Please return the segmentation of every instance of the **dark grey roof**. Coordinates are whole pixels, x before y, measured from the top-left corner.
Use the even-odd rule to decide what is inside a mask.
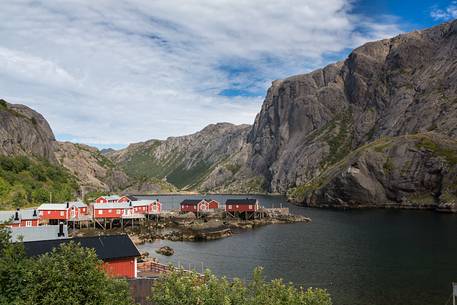
[[[110,260],[123,258],[136,257],[140,256],[140,253],[134,244],[128,236],[129,235],[110,235],[102,236],[82,237],[78,237],[67,239],[24,242],[25,251],[28,256],[38,256],[49,252],[53,249],[64,243],[67,243],[73,241],[80,244],[83,247],[95,249],[98,258],[102,260]]]
[[[202,199],[186,199],[182,201],[181,204],[181,205],[185,204],[190,205],[196,205],[202,201]]]
[[[126,197],[131,201],[138,201],[138,198],[132,195],[127,195]]]
[[[227,205],[232,204],[230,205],[236,204],[241,205],[246,204],[253,205],[251,204],[256,204],[257,200],[258,199],[254,199],[247,198],[243,199],[230,199],[226,200],[225,204]]]

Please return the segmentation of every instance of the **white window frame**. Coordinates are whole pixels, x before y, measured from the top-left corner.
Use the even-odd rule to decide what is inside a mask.
[[[32,227],[33,223],[31,220],[27,220],[25,223],[25,226],[28,227]]]
[[[101,215],[103,214],[103,210],[99,209],[101,210],[98,210],[98,214]]]

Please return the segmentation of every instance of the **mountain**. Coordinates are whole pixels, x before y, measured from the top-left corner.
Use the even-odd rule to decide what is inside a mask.
[[[128,176],[97,149],[86,145],[67,142],[56,141],[55,137],[48,123],[43,116],[27,106],[9,103],[4,100],[0,100],[0,202],[2,206],[8,205],[21,206],[32,203],[38,203],[51,200],[56,201],[72,200],[76,195],[93,191],[111,192],[116,191],[126,191],[134,193],[142,192],[166,192],[175,191],[174,187],[158,179],[135,179]]]
[[[273,82],[247,140],[252,152],[245,163],[250,170],[265,177],[268,191],[293,194],[291,199],[309,205],[343,205],[352,206],[389,203],[401,204],[424,194],[432,198],[435,205],[453,200],[457,189],[454,183],[455,163],[455,143],[457,132],[457,20],[428,29],[400,35],[394,38],[368,43],[356,49],[343,61],[304,75],[299,75]],[[385,150],[373,152],[365,145],[388,139],[389,143]],[[405,135],[417,135],[417,139],[405,138]],[[419,139],[425,139],[427,145],[421,145]]]
[[[158,178],[168,182],[181,189],[199,189],[201,184],[205,182],[211,172],[220,164],[224,164],[227,159],[241,150],[250,129],[250,125],[235,125],[227,123],[211,124],[198,132],[190,135],[178,137],[171,137],[165,140],[152,140],[140,143],[131,144],[125,149],[109,152],[105,155],[114,163],[120,166],[129,176],[137,178]]]

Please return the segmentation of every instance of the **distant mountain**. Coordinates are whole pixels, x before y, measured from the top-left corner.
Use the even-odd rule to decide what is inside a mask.
[[[200,189],[207,179],[209,175],[216,167],[226,163],[227,159],[240,151],[244,144],[248,133],[250,129],[250,125],[235,125],[227,123],[220,123],[211,125],[194,134],[180,137],[171,137],[163,141],[159,140],[152,140],[145,142],[133,144],[124,149],[106,154],[113,162],[121,167],[129,176],[139,178],[143,177],[163,179],[181,189]]]

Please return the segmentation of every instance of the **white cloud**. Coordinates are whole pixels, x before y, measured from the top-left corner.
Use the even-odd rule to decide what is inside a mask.
[[[181,135],[199,130],[209,123],[224,121],[236,123],[252,123],[261,103],[266,90],[272,80],[311,70],[327,63],[326,54],[339,53],[369,39],[378,39],[398,33],[399,29],[395,22],[380,22],[351,14],[352,0],[257,0],[158,0],[154,1],[140,0],[110,1],[106,0],[38,1],[33,2],[18,0],[1,4],[0,19],[9,21],[0,24],[0,90],[2,97],[31,106],[45,115],[57,135],[65,135],[81,142],[103,144],[124,144],[147,139]],[[229,89],[238,90],[248,96],[229,97],[218,94]]]
[[[433,8],[430,14],[433,19],[436,20],[447,20],[456,19],[457,17],[457,1],[452,1],[452,3],[447,7],[443,9],[439,8]]]

